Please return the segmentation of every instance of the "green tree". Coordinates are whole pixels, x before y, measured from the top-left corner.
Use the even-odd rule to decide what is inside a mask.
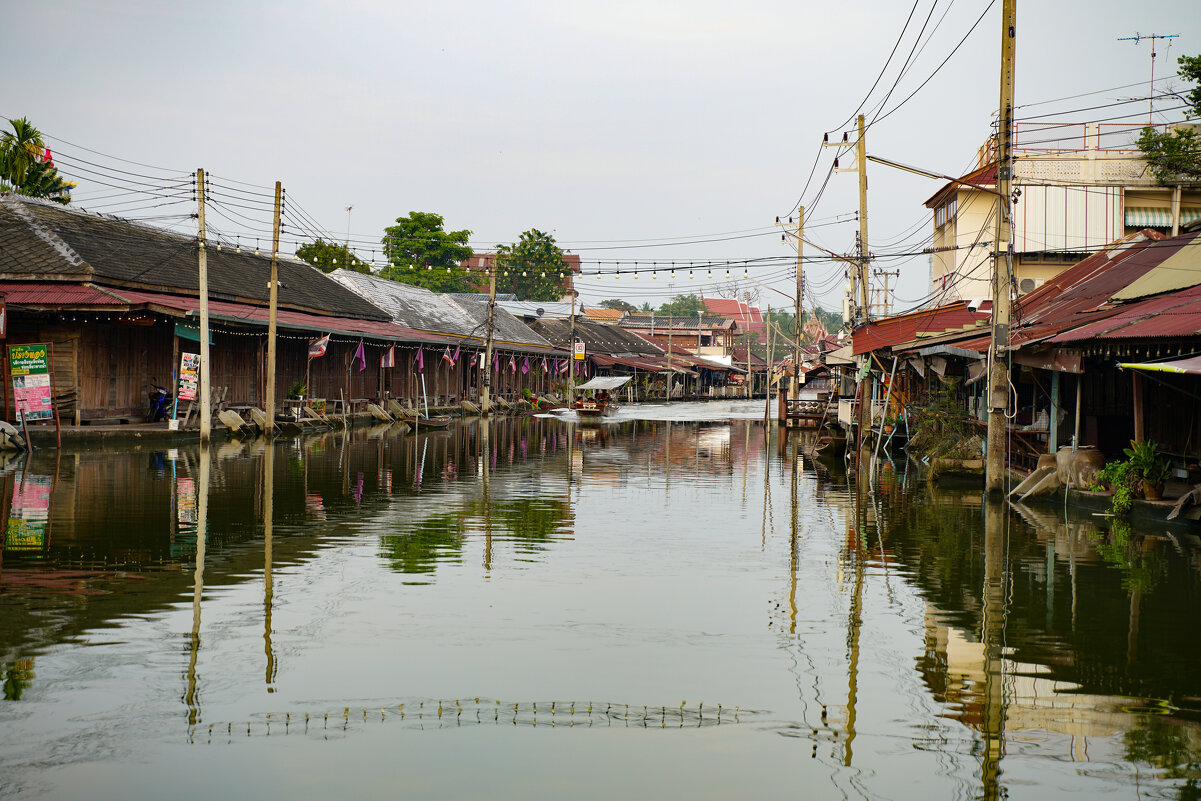
[[[1201,179],[1201,137],[1195,127],[1177,127],[1164,131],[1148,126],[1143,129],[1138,140],[1138,144],[1144,155],[1151,171],[1159,183],[1166,184]],[[1197,84],[1201,84],[1201,56],[1182,56],[1178,59],[1180,76]],[[1182,98],[1189,106],[1186,117],[1192,119],[1201,116],[1201,85],[1196,85]]]
[[[44,138],[40,131],[25,118],[10,121],[13,131],[5,131],[0,137],[0,190],[10,190],[31,197],[46,198],[66,205],[70,200],[70,190],[76,185],[61,178],[53,164],[42,159],[45,148]]]
[[[379,272],[382,277],[428,289],[435,292],[470,292],[475,290],[478,276],[460,265],[474,254],[467,244],[471,234],[469,230],[447,232],[443,229],[444,221],[440,214],[413,211],[406,217],[398,217],[395,225],[387,227],[382,241],[384,253],[389,263]]]
[[[339,269],[347,269],[362,273],[371,273],[369,265],[357,257],[344,245],[328,242],[318,238],[315,242],[307,243],[296,250],[297,257],[326,273]]]
[[[519,240],[514,245],[498,245],[496,250],[497,280],[497,292],[514,293],[519,301],[558,301],[565,293],[564,272],[567,268],[564,262],[564,253],[556,244],[554,237],[535,228],[520,234]]]
[[[660,306],[658,313],[662,315],[670,314],[679,317],[695,317],[697,311],[705,311],[705,306],[702,298],[694,294],[678,295]]]
[[[636,306],[626,301],[619,299],[608,299],[602,301],[598,304],[601,308],[613,310],[618,310],[626,312],[634,312],[638,310]]]

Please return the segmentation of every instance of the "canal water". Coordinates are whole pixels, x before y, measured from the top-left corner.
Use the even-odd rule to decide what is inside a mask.
[[[1177,532],[1136,532],[1052,507],[1028,509],[983,503],[979,489],[931,489],[901,460],[850,482],[840,461],[814,462],[762,421],[762,404],[727,402],[629,407],[616,422],[588,428],[551,417],[455,422],[448,431],[408,432],[378,427],[263,443],[44,452],[6,464],[0,482],[5,548],[0,566],[0,798],[419,798],[423,799],[800,798],[931,799],[1102,797],[1194,798],[1201,774],[1201,648],[1196,538]]]

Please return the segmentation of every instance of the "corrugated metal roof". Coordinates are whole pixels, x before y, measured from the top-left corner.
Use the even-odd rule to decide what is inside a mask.
[[[1201,284],[1201,247],[1183,247],[1111,296],[1111,300],[1124,301],[1161,294]]]
[[[1121,309],[1109,301],[1113,295],[1191,242],[1195,235],[1166,239],[1160,234],[1149,230],[1126,236],[1109,248],[1093,255],[1045,282],[1033,291],[1022,297],[1014,311],[1011,343],[1015,346],[1045,340],[1071,330],[1110,317]]]
[[[1089,340],[1112,340],[1191,337],[1201,335],[1201,286],[1195,286],[1172,294],[1143,300],[1118,308],[1104,319],[1063,333],[1050,339],[1054,343],[1074,343]]]
[[[973,330],[976,321],[989,319],[989,313],[979,309],[973,310],[968,308],[968,301],[959,301],[940,307],[898,315],[869,323],[856,329],[852,334],[853,354],[857,355],[913,341],[923,334],[940,334],[949,330],[969,328]]]
[[[115,292],[88,284],[45,282],[36,283],[22,282],[0,282],[0,290],[9,305],[68,307],[127,307],[130,303]]]

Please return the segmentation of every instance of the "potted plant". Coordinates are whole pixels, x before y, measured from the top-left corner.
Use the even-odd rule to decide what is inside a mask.
[[[288,398],[303,400],[307,392],[307,388],[304,382],[300,381],[295,381],[290,387],[288,393]]]
[[[1143,496],[1149,500],[1157,500],[1161,498],[1164,485],[1171,472],[1170,463],[1159,456],[1158,447],[1153,441],[1136,442],[1132,440],[1130,447],[1124,449],[1132,472],[1140,478]]]

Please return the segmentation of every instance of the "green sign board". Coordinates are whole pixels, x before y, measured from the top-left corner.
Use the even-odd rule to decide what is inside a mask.
[[[19,422],[51,419],[53,415],[53,392],[51,384],[49,349],[48,344],[9,345],[9,366],[13,384],[15,405]]]

